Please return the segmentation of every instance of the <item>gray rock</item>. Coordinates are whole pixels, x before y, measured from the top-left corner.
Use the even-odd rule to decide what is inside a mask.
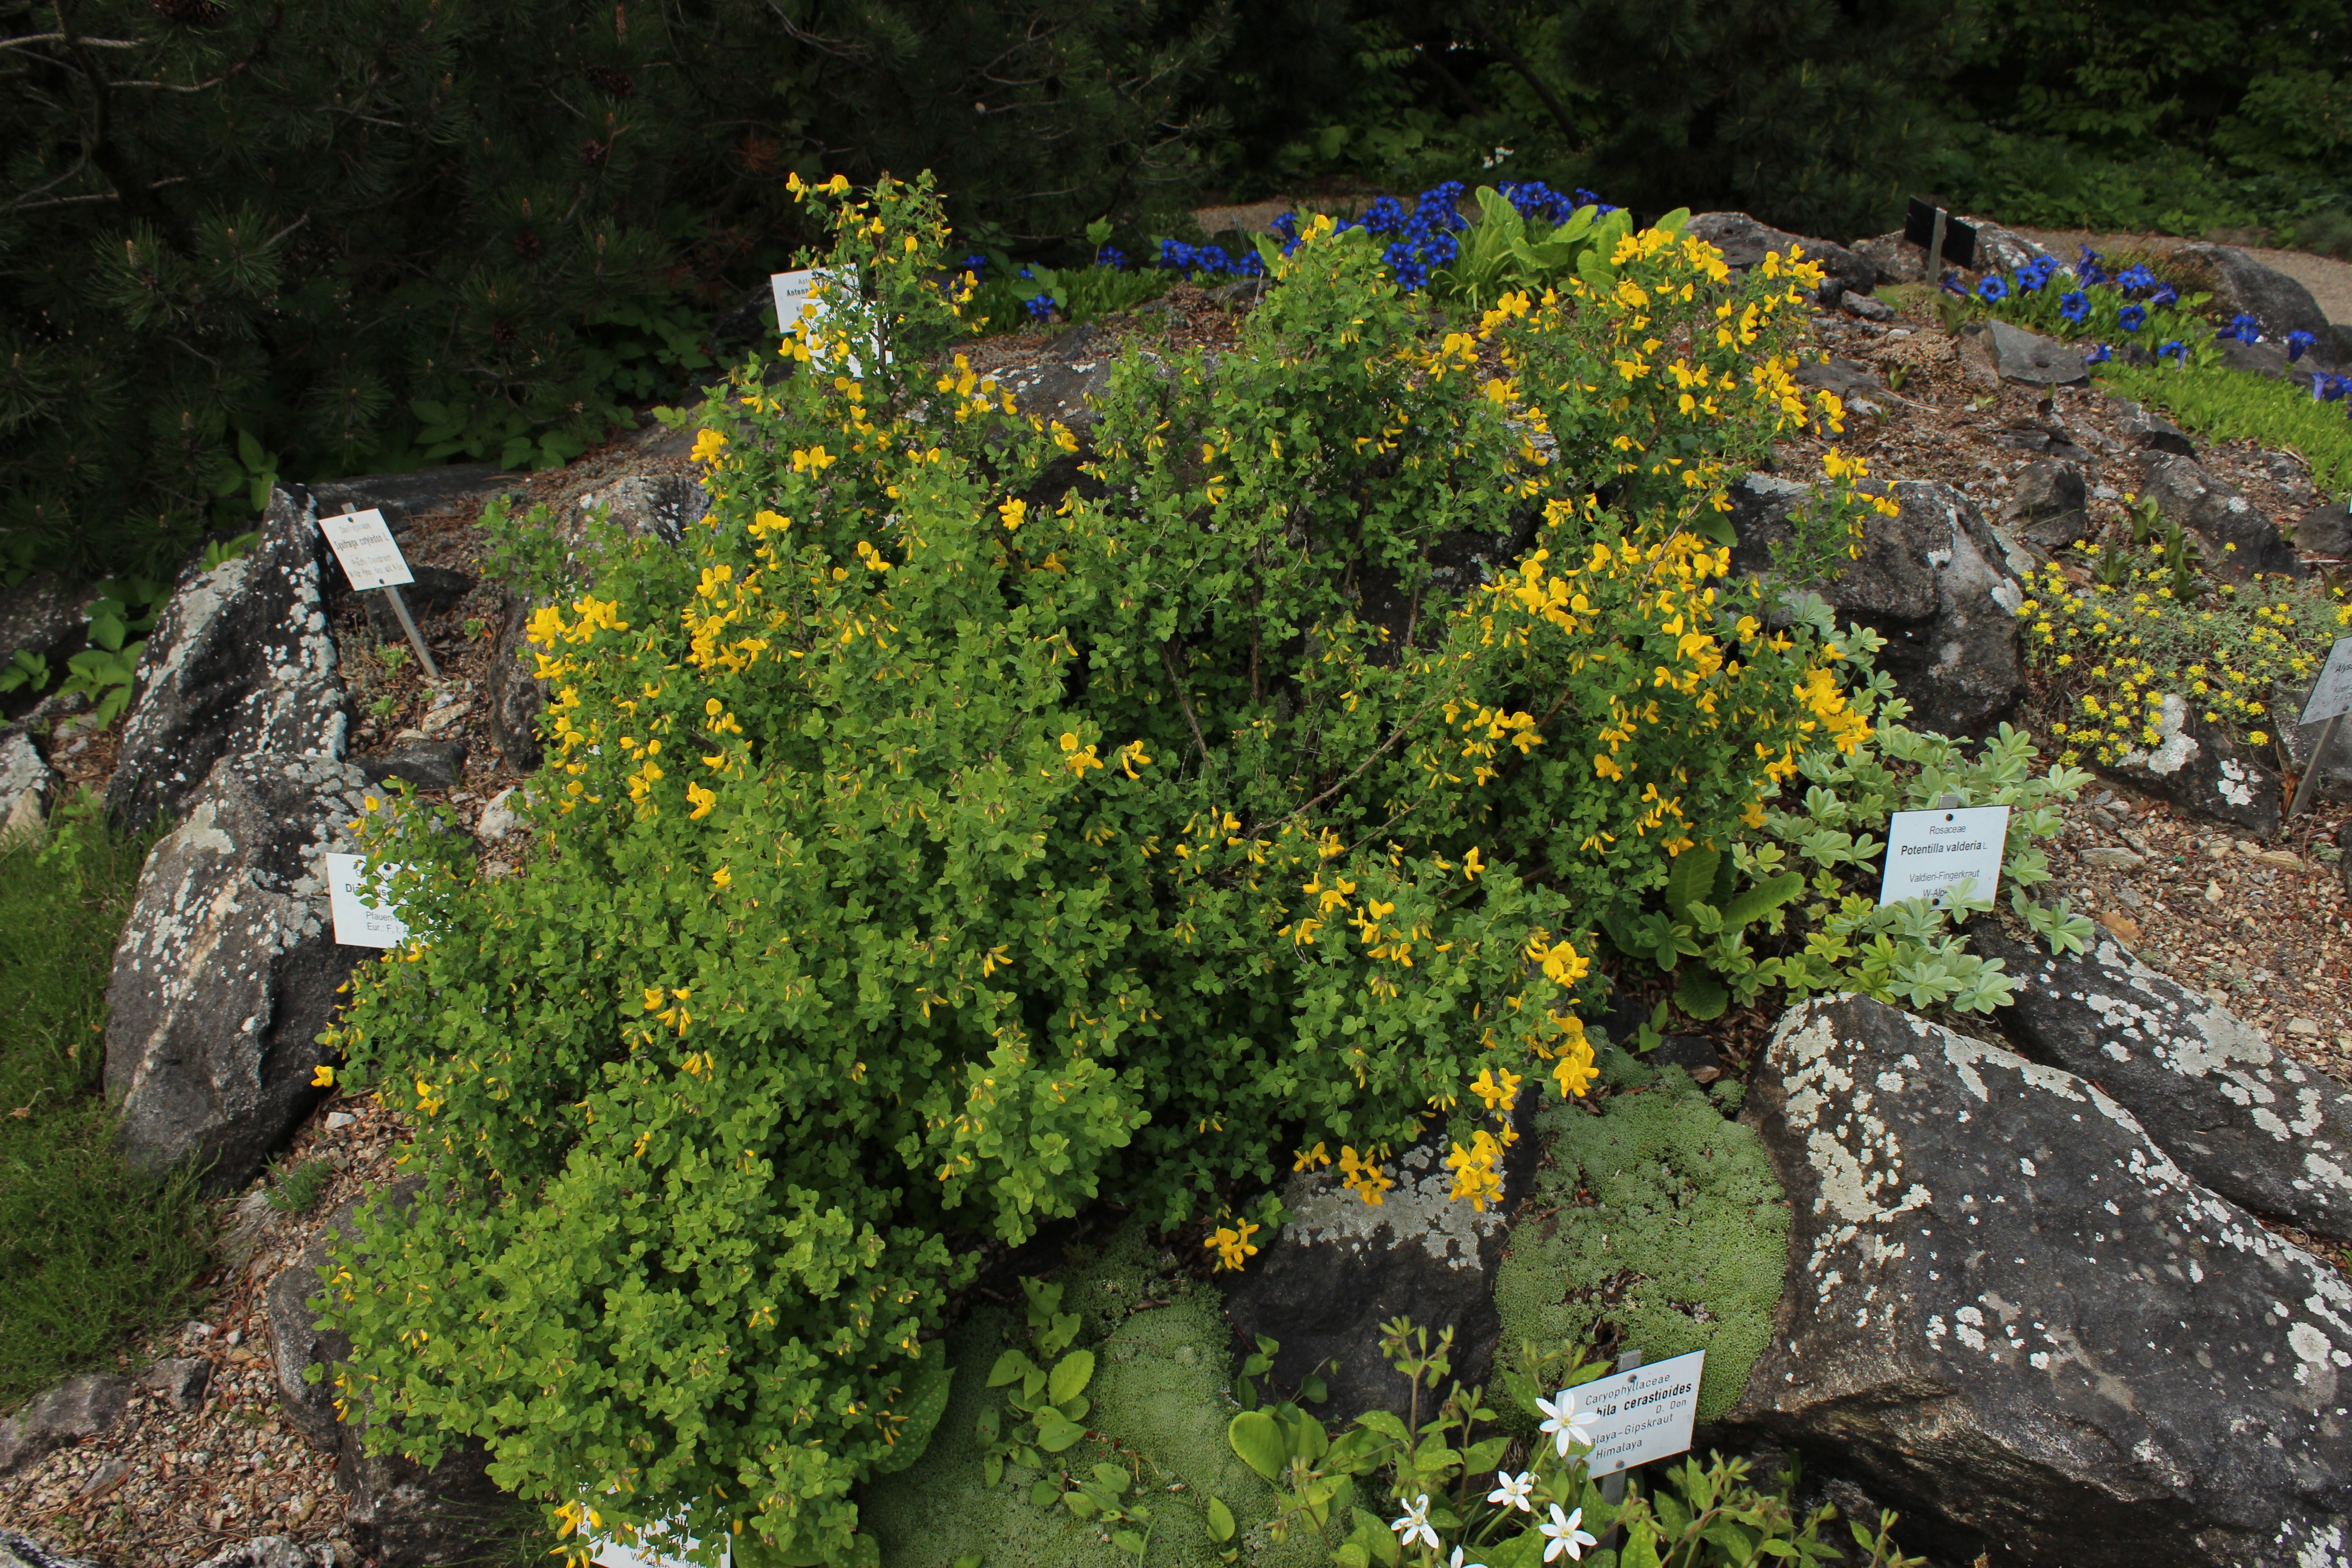
[[[2081,349],[1997,319],[1986,324],[1985,338],[1994,366],[2004,380],[2039,385],[2071,385],[2086,384],[2088,376]]]
[[[488,498],[512,486],[515,477],[491,463],[441,464],[404,473],[359,476],[310,486],[320,517],[331,517],[373,508],[381,511],[394,534],[404,534],[420,518]]]
[[[2142,964],[2113,939],[2103,940],[2087,954],[2055,955],[1985,921],[1970,927],[1972,951],[2000,959],[2018,981],[2015,1004],[1999,1014],[2004,1032],[2024,1055],[2095,1082],[2136,1118],[2150,1138],[2194,1180],[2243,1207],[2328,1238],[2352,1237],[2352,1093],[2322,1073],[2275,1052],[2260,1031],[2203,996]]]
[[[106,803],[110,816],[133,829],[185,813],[198,789],[221,758],[269,752],[337,760],[344,754],[350,716],[326,617],[325,545],[309,494],[282,489],[274,493],[255,550],[211,570],[184,572],[146,640]]]
[[[2299,363],[2290,365],[2284,344],[2272,342],[2246,343],[2231,337],[2218,343],[2222,363],[2226,368],[2252,373],[2278,380],[2285,380],[2302,371]]]
[[[1811,1000],[1787,1014],[1752,1078],[1748,1104],[1791,1203],[1790,1266],[1778,1330],[1726,1424],[1813,1453],[1905,1512],[1907,1537],[1954,1561],[1990,1549],[2011,1563],[2053,1568],[2303,1568],[2342,1563],[2352,1437],[2341,1404],[2352,1359],[2352,1287],[2329,1265],[2268,1233],[2237,1206],[2194,1184],[2114,1099],[2079,1079],[1857,996]]]
[[[86,1559],[67,1556],[52,1551],[29,1536],[15,1531],[0,1530],[0,1568],[97,1568],[96,1564]]]
[[[520,786],[511,786],[498,793],[486,804],[478,822],[477,837],[486,843],[501,843],[511,835],[527,827],[528,820],[517,806],[514,798]]]
[[[123,1415],[134,1389],[126,1378],[93,1373],[70,1377],[27,1402],[0,1426],[0,1475],[9,1474],[35,1462],[59,1448],[110,1430]]]
[[[1885,395],[1885,385],[1874,366],[1842,356],[1835,356],[1824,361],[1809,361],[1801,364],[1792,377],[1800,385],[1817,390],[1828,390],[1844,401]]]
[[[64,592],[52,575],[45,573],[30,575],[16,584],[0,587],[0,663],[5,663],[16,651],[28,651],[54,660],[78,650],[86,622],[79,603]]]
[[[1833,604],[1840,624],[1861,621],[1889,639],[1877,662],[1894,676],[1897,693],[1912,704],[1911,725],[1957,737],[1985,734],[2016,714],[2026,690],[2017,607],[2026,595],[1993,530],[1974,503],[1941,481],[1899,481],[1891,489],[1902,510],[1895,518],[1871,517],[1859,557],[1820,591]]]
[[[331,1544],[305,1546],[285,1536],[268,1535],[229,1545],[205,1560],[197,1568],[336,1568],[336,1555]]]
[[[2298,519],[2294,530],[2294,546],[2301,552],[2338,561],[2352,559],[2352,506],[2341,501],[2312,507]]]
[[[2101,868],[2127,870],[2136,869],[2146,863],[2145,858],[2128,849],[2116,847],[2093,847],[2080,851],[2080,858],[2085,864]]]
[[[263,1293],[262,1306],[270,1341],[281,1412],[287,1420],[320,1449],[337,1452],[342,1441],[334,1405],[333,1368],[349,1355],[350,1341],[340,1331],[317,1327],[322,1307],[320,1270],[329,1267],[334,1247],[359,1236],[355,1216],[362,1207],[380,1204],[396,1212],[415,1204],[425,1186],[422,1177],[403,1177],[383,1192],[345,1202],[331,1214],[304,1250],[271,1278]],[[307,1380],[306,1372],[314,1365],[323,1369],[317,1382]]]
[[[2172,254],[2175,259],[2207,266],[2219,280],[2213,302],[2223,316],[2247,312],[2256,317],[2266,337],[2279,341],[2294,331],[2312,331],[2323,344],[2332,342],[2331,322],[2308,289],[2299,281],[2266,266],[2236,247],[2199,243],[2181,247]]]
[[[39,834],[56,785],[56,778],[30,737],[22,728],[12,726],[0,731],[0,842],[12,841],[23,836]]]
[[[1924,248],[1906,240],[1901,228],[1888,233],[1855,241],[1848,249],[1873,267],[1876,284],[1921,282],[1925,280]]]
[[[428,619],[459,608],[477,583],[476,577],[459,571],[431,565],[411,565],[414,582],[399,588],[404,602],[423,634]],[[371,630],[381,643],[404,643],[406,636],[386,592],[366,591],[361,596]]]
[[[453,788],[462,781],[468,748],[462,740],[414,742],[380,752],[352,757],[350,761],[372,784],[393,779],[404,780],[419,789]]]
[[[1977,234],[1973,270],[1980,274],[1999,273],[2011,274],[2039,257],[2049,254],[2043,247],[1996,223],[1971,216],[1962,216],[1958,220],[1973,226]]]
[[[161,1360],[141,1375],[140,1384],[166,1401],[175,1409],[185,1413],[201,1407],[207,1389],[212,1368],[210,1362],[199,1356]]]
[[[2152,745],[2125,752],[2113,763],[2095,764],[2100,772],[2157,795],[2197,816],[2236,825],[2266,840],[2277,833],[2281,816],[2279,778],[2221,728],[2210,724],[2179,695],[2165,695],[2158,718],[2158,740]]]
[[[603,510],[628,539],[655,539],[670,545],[681,542],[686,528],[700,521],[709,510],[710,500],[698,480],[689,474],[641,474],[629,476],[580,497],[579,508],[584,518]]]
[[[1097,404],[1109,388],[1120,354],[1115,338],[1083,325],[1057,336],[1039,361],[997,373],[1000,389],[1013,397],[1020,413],[1066,426],[1083,443],[1098,418]]]
[[[322,854],[352,848],[346,826],[363,811],[364,775],[348,764],[323,758],[226,757],[216,764],[177,829],[155,847],[143,869],[110,980],[106,1085],[121,1108],[123,1145],[135,1162],[151,1167],[190,1158],[207,1167],[214,1190],[241,1188],[322,1096],[310,1079],[328,1054],[315,1042],[337,1011],[337,994],[361,950],[337,946],[332,938]]]
[[[2090,536],[2094,530],[2087,510],[2088,492],[2081,468],[2070,461],[2046,459],[2030,464],[2017,474],[2002,510],[2001,522],[2015,535],[2052,554]]]
[[[2131,400],[2111,397],[2108,404],[2117,419],[2123,438],[2128,447],[2147,451],[2170,453],[2193,459],[2198,452],[2190,437],[2178,426]]]
[[[1504,1197],[1482,1214],[1449,1198],[1453,1182],[1441,1140],[1425,1140],[1404,1152],[1391,1172],[1396,1184],[1377,1207],[1344,1187],[1335,1169],[1294,1175],[1282,1191],[1291,1218],[1239,1276],[1222,1276],[1228,1315],[1245,1340],[1263,1334],[1279,1342],[1273,1380],[1288,1390],[1329,1361],[1338,1364],[1323,1373],[1330,1400],[1316,1411],[1328,1423],[1343,1422],[1370,1408],[1402,1409],[1411,1390],[1378,1351],[1379,1325],[1402,1313],[1421,1324],[1454,1326],[1454,1374],[1467,1385],[1485,1382],[1500,1340],[1500,1320],[1491,1297],[1507,1235],[1506,1216],[1531,1192],[1539,1140],[1527,1134],[1539,1097],[1525,1093],[1516,1120],[1523,1134],[1506,1159]]]
[[[1874,263],[1833,242],[1792,235],[1764,224],[1743,213],[1716,212],[1692,216],[1682,231],[1685,237],[1698,238],[1720,249],[1727,265],[1740,271],[1759,264],[1768,253],[1787,257],[1793,248],[1801,247],[1802,258],[1822,266],[1826,279],[1851,293],[1866,294],[1877,285],[1878,272]]]
[[[1876,322],[1885,322],[1895,319],[1895,313],[1891,306],[1871,296],[1848,289],[1841,295],[1838,304],[1843,310],[1862,320]]]
[[[2197,535],[2203,548],[2206,568],[2227,580],[2243,583],[2258,574],[2302,576],[2307,574],[2277,526],[2229,484],[2212,476],[2192,459],[2165,451],[2142,453],[2140,494],[2153,500],[2160,515]]]
[[[544,756],[538,725],[548,700],[544,684],[536,679],[537,657],[527,637],[531,616],[550,601],[521,595],[509,595],[502,604],[500,629],[481,687],[487,729],[510,768],[524,773],[537,772]]]
[[[351,1417],[337,1419],[334,1368],[350,1352],[349,1341],[336,1330],[317,1328],[322,1287],[320,1275],[341,1239],[358,1236],[354,1217],[362,1206],[379,1204],[396,1215],[420,1200],[424,1183],[410,1176],[383,1192],[342,1205],[305,1251],[270,1281],[264,1294],[281,1413],[309,1440],[337,1456],[337,1483],[348,1495],[345,1515],[359,1552],[383,1568],[414,1568],[469,1561],[512,1525],[514,1500],[488,1479],[488,1450],[476,1439],[452,1445],[438,1464],[428,1468],[400,1457],[367,1453],[364,1401],[347,1401]],[[313,1365],[322,1369],[316,1383],[303,1375]]]

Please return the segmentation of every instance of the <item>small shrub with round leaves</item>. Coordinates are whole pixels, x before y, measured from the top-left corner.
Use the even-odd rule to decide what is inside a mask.
[[[1085,452],[1071,431],[1024,416],[951,351],[971,285],[943,266],[944,230],[926,188],[887,184],[858,200],[835,183],[831,279],[783,345],[795,372],[772,387],[749,365],[698,412],[711,510],[677,546],[605,539],[593,587],[537,616],[550,763],[530,795],[534,837],[519,875],[479,877],[425,811],[386,810],[370,829],[415,935],[361,978],[337,1036],[350,1075],[412,1115],[431,1201],[365,1220],[326,1298],[353,1352],[337,1375],[378,1443],[429,1458],[460,1435],[486,1442],[498,1482],[551,1504],[567,1529],[646,1535],[775,1563],[873,1562],[851,1489],[918,1456],[944,1402],[947,1301],[983,1252],[1106,1198],[1163,1227],[1207,1221],[1217,1256],[1238,1267],[1287,1169],[1335,1160],[1378,1203],[1392,1151],[1441,1124],[1462,1201],[1494,1199],[1510,1099],[1529,1079],[1580,1094],[1593,1066],[1576,1013],[1595,923],[1662,883],[1685,850],[1729,841],[1809,755],[1864,742],[1831,642],[1807,624],[1774,630],[1756,585],[1728,574],[1726,484],[1790,423],[1836,416],[1791,381],[1808,277],[1769,264],[1735,280],[1712,248],[1656,231],[1630,234],[1567,288],[1434,331],[1385,275],[1370,240],[1319,225],[1286,259],[1231,354],[1123,359]],[[1842,549],[1864,508],[1853,465],[1808,535]]]

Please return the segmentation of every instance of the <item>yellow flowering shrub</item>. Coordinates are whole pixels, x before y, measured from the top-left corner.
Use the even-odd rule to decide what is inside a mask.
[[[1076,479],[1071,432],[1025,417],[952,351],[970,280],[939,287],[943,226],[920,186],[835,202],[834,267],[863,279],[793,325],[794,374],[770,389],[749,366],[698,413],[713,509],[676,547],[607,540],[597,582],[533,626],[551,699],[529,863],[506,879],[477,879],[416,813],[389,814],[375,847],[400,863],[412,945],[362,977],[340,1038],[352,1075],[413,1114],[436,1201],[369,1223],[329,1302],[353,1345],[343,1389],[401,1419],[377,1437],[427,1457],[458,1433],[485,1440],[499,1483],[623,1531],[661,1528],[772,1563],[871,1563],[852,1487],[919,1454],[945,1399],[942,1320],[980,1255],[1105,1198],[1164,1226],[1202,1222],[1211,1256],[1239,1267],[1281,1211],[1268,1189],[1286,1170],[1334,1163],[1375,1204],[1397,1150],[1440,1127],[1463,1202],[1492,1202],[1513,1092],[1582,1093],[1594,1065],[1575,1013],[1597,921],[1639,904],[1686,849],[1726,841],[1811,753],[1851,751],[1869,733],[1811,625],[1774,629],[1754,585],[1728,574],[1725,482],[1780,428],[1835,414],[1790,381],[1803,277],[1728,278],[1715,251],[1661,234],[1628,235],[1599,274],[1430,334],[1360,235],[1310,234],[1224,358],[1122,362]],[[1841,550],[1866,500],[1836,490],[1810,535]]]

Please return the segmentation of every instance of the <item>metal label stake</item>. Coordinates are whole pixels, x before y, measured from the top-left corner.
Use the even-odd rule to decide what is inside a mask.
[[[1612,1523],[1597,1545],[1595,1551],[1614,1549],[1620,1531],[1613,1521],[1613,1510],[1622,1503],[1624,1494],[1627,1471],[1620,1470],[1601,1479],[1601,1488],[1602,1500],[1612,1509]],[[1620,1373],[1636,1370],[1643,1364],[1643,1353],[1639,1348],[1622,1352],[1617,1359],[1615,1369]]]
[[[397,587],[386,584],[383,589],[420,661],[427,679],[436,681],[441,679],[437,667]]]

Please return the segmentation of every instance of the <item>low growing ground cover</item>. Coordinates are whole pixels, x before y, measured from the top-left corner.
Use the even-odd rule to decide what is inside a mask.
[[[24,837],[0,847],[0,1410],[37,1391],[59,1375],[100,1363],[129,1330],[167,1321],[191,1303],[191,1283],[206,1264],[207,1224],[189,1172],[158,1179],[127,1169],[115,1145],[113,1117],[102,1093],[104,999],[114,946],[129,910],[148,841],[113,837],[90,807],[64,811],[48,837]]]

